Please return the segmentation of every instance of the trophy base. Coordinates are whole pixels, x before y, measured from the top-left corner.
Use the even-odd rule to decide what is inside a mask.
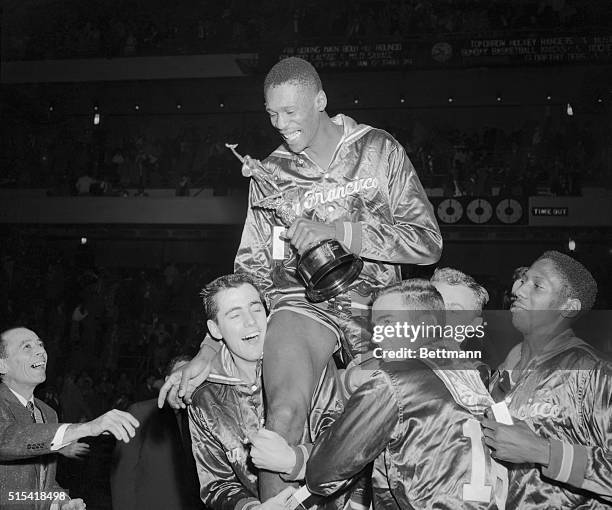
[[[306,297],[312,302],[321,302],[332,298],[345,291],[359,276],[363,267],[363,261],[357,256],[347,251],[345,247],[336,240],[330,239],[316,244],[307,250],[300,258],[297,268],[298,273],[306,285]]]

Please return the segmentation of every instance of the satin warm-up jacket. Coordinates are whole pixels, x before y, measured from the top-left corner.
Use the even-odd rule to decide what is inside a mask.
[[[306,475],[307,485],[311,492],[322,495],[331,495],[374,460],[374,508],[394,510],[425,509],[473,509],[504,508],[507,495],[508,477],[505,468],[491,459],[489,450],[483,446],[480,421],[485,409],[494,402],[481,380],[476,364],[471,361],[443,363],[439,360],[408,359],[404,361],[382,362],[367,381],[358,388],[347,402],[345,412],[318,438],[307,462]],[[430,347],[458,350],[456,342],[439,342]]]
[[[257,383],[247,383],[240,378],[227,347],[223,346],[213,363],[213,369],[206,382],[194,392],[189,412],[192,447],[200,483],[200,496],[206,507],[215,510],[246,510],[258,504],[258,471],[249,460],[249,447],[245,439],[263,426],[264,409],[261,382],[261,362],[259,363]],[[328,427],[335,417],[343,411],[343,402],[339,388],[338,374],[332,360],[321,377],[312,399],[311,408],[301,443],[311,444],[323,428]],[[339,505],[334,500],[321,508],[335,508]]]
[[[365,296],[371,288],[381,288],[401,279],[399,264],[431,264],[440,259],[442,240],[433,210],[414,168],[401,145],[385,131],[357,123],[352,118],[339,114],[331,121],[343,127],[343,135],[329,167],[323,170],[304,152],[294,155],[282,145],[262,162],[268,184],[252,179],[249,194],[249,206],[240,244],[235,261],[235,270],[252,274],[259,280],[261,287],[272,300],[280,294],[304,292],[304,285],[295,278],[296,252],[286,241],[281,248],[281,260],[274,263],[272,238],[274,226],[284,225],[274,211],[253,207],[257,202],[279,191],[298,217],[334,225],[336,229],[336,238],[352,251],[366,260],[360,277],[353,285]]]
[[[610,508],[612,504],[612,365],[587,344],[575,336],[572,330],[568,329],[550,342],[545,351],[532,361],[520,374],[512,371],[520,360],[522,344],[516,345],[493,376],[491,391],[496,400],[504,398],[513,417],[524,421],[538,435],[550,441],[550,461],[547,467],[524,465],[510,469],[509,508],[533,509],[546,508]]]

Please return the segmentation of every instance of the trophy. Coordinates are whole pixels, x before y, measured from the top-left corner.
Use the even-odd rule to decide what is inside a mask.
[[[357,256],[351,253],[338,241],[334,239],[326,239],[309,246],[297,262],[297,273],[304,282],[306,289],[306,297],[313,302],[319,302],[330,299],[347,290],[360,274],[363,267],[363,261]],[[290,190],[281,191],[261,163],[257,163],[243,170],[243,175],[254,179],[261,184],[263,189],[270,189],[273,193],[252,204],[255,207],[273,211],[285,227],[289,227],[297,220],[297,215],[292,205],[292,198],[297,198],[297,189],[293,194]],[[226,147],[230,149],[243,164],[245,159],[236,151],[237,144],[226,144]]]

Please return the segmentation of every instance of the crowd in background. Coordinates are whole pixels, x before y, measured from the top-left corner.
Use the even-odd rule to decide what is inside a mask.
[[[129,131],[118,124],[102,136],[94,129],[79,131],[66,123],[34,133],[9,133],[2,151],[7,164],[0,167],[0,187],[47,188],[49,195],[120,195],[135,187],[141,195],[151,188],[172,188],[181,196],[195,195],[205,187],[221,191],[230,188],[246,188],[249,181],[241,176],[239,164],[225,145],[227,141],[238,143],[241,153],[263,158],[280,142],[272,129],[255,129],[244,123],[240,126],[229,126],[220,121],[215,125],[177,120],[176,135],[154,134],[151,121],[140,130]],[[403,144],[425,187],[442,188],[444,196],[490,196],[494,194],[525,196],[541,194],[579,196],[584,186],[610,187],[611,183],[609,142],[606,138],[606,126],[591,120],[579,122],[570,117],[560,123],[553,123],[548,116],[543,121],[505,129],[486,126],[469,132],[450,126],[432,126],[413,118],[402,125],[381,125]]]
[[[118,4],[110,0],[87,2],[69,0],[62,2],[26,2],[22,5],[5,11],[3,30],[6,34],[3,52],[4,59],[40,59],[191,54],[220,51],[252,50],[254,45],[289,44],[312,38],[331,38],[342,41],[394,39],[432,34],[475,33],[515,30],[572,30],[588,27],[604,26],[611,8],[608,2],[572,0],[524,0],[509,2],[505,0],[342,0],[331,2],[320,0],[289,1],[280,5],[276,1],[250,2],[243,0],[190,0],[172,4],[159,0],[129,0]]]
[[[256,130],[240,129],[227,132],[208,126],[201,127],[185,122],[175,135],[152,134],[145,129],[132,132],[113,128],[112,138],[100,137],[92,130],[79,133],[66,123],[56,130],[51,129],[37,135],[28,134],[25,144],[21,137],[12,136],[5,147],[6,161],[12,162],[0,170],[0,186],[19,187],[48,188],[50,195],[121,194],[126,188],[175,188],[177,195],[191,195],[205,187],[245,187],[249,183],[241,176],[239,164],[223,144],[229,140],[240,141],[240,150],[254,155],[266,147],[271,151],[275,147],[270,139],[266,139]]]

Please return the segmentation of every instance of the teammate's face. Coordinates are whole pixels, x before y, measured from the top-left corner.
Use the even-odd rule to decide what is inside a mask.
[[[313,88],[301,85],[296,82],[287,82],[280,85],[271,87],[267,90],[265,99],[267,111],[272,125],[278,131],[288,148],[295,153],[299,153],[309,148],[316,142],[320,132],[321,115],[326,105],[326,98],[323,91],[316,92]]]
[[[31,391],[39,384],[46,380],[46,370],[47,354],[42,341],[33,331],[25,328],[16,328],[5,333],[4,342],[7,358],[0,358],[0,371],[3,375],[3,381],[10,387],[17,391],[21,390],[25,392]]]
[[[414,310],[408,308],[401,293],[397,292],[391,292],[380,297],[373,303],[372,310],[372,321],[374,326],[383,327],[400,325],[399,335],[396,329],[394,334],[389,335],[385,334],[383,340],[377,345],[385,349],[398,349],[404,347],[410,347],[410,341],[404,333],[403,325],[419,325],[423,319],[422,311]]]
[[[524,333],[529,333],[555,324],[561,317],[561,308],[566,300],[561,297],[564,285],[553,263],[545,258],[535,262],[527,271],[523,273],[522,277],[514,282],[512,293],[515,298],[510,308],[512,315],[512,322],[517,329]]]
[[[481,311],[476,298],[474,291],[465,285],[450,285],[445,282],[433,282],[434,287],[438,290],[444,301],[446,312],[446,325],[477,325],[482,322]]]
[[[267,325],[265,309],[257,290],[251,284],[244,284],[239,287],[225,289],[219,292],[215,297],[218,308],[217,316],[215,321],[208,320],[209,331],[215,338],[223,339],[229,350],[234,356],[250,362],[257,361],[262,355]]]

